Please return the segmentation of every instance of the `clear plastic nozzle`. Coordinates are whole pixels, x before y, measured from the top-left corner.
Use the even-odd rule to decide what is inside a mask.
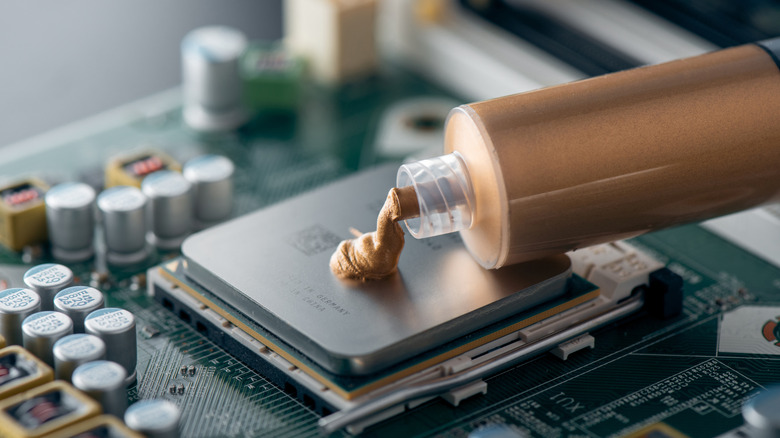
[[[473,192],[466,164],[458,152],[405,164],[400,167],[397,176],[397,187],[413,186],[417,194],[420,212],[419,217],[404,220],[409,231],[416,239],[425,238],[454,232],[467,229],[471,226],[475,207]]]

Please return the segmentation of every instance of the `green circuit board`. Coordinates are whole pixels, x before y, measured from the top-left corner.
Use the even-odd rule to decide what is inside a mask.
[[[457,408],[437,399],[366,430],[365,436],[464,436],[488,424],[504,423],[529,436],[651,436],[714,436],[742,425],[740,409],[744,400],[780,379],[780,349],[749,324],[763,317],[768,323],[780,316],[780,270],[697,226],[691,225],[643,236],[632,242],[667,265],[685,280],[684,312],[679,316],[666,321],[641,313],[590,334],[596,338],[596,348],[576,353],[565,362],[551,355],[542,355],[487,379],[488,394],[466,399]],[[268,205],[389,159],[377,153],[374,141],[385,112],[395,104],[419,97],[451,97],[437,87],[401,71],[386,71],[377,78],[336,89],[309,88],[297,114],[263,114],[236,133],[203,137],[187,129],[181,121],[178,89],[5,149],[0,161],[2,179],[36,176],[52,184],[76,179],[101,187],[105,162],[118,152],[148,146],[164,150],[181,162],[206,152],[227,155],[237,166],[235,181],[237,216]],[[94,285],[106,293],[109,305],[128,308],[138,319],[138,383],[131,389],[130,398],[166,398],[182,408],[182,437],[319,436],[316,414],[189,327],[147,295],[145,270],[178,254],[158,252],[144,265],[126,269],[109,268],[100,258],[71,266],[81,283]],[[28,266],[52,260],[45,247],[20,252],[0,251],[0,275],[13,285]],[[195,365],[194,373],[180,373],[182,365]]]

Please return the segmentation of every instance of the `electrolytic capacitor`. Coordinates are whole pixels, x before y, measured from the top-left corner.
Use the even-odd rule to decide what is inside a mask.
[[[53,349],[54,344],[60,339],[69,334],[73,334],[73,324],[70,318],[66,315],[62,313],[53,311],[41,311],[33,314],[24,319],[22,326],[23,338],[23,346],[33,354],[50,366],[54,366]]]
[[[780,386],[770,386],[747,402],[742,409],[742,414],[748,429],[748,436],[758,438],[775,438],[780,437],[780,403]]]
[[[135,316],[130,312],[119,308],[103,308],[95,311],[88,315],[85,321],[85,332],[100,337],[105,343],[107,347],[107,359],[118,363],[124,367],[128,375],[128,382],[132,382],[136,376],[137,348]]]
[[[66,261],[78,261],[85,260],[92,256],[94,252],[93,242],[94,230],[94,207],[96,195],[94,189],[85,183],[75,182],[60,183],[52,188],[45,194],[46,214],[49,237],[53,254],[55,258]]]
[[[41,310],[53,310],[53,299],[56,293],[72,284],[74,277],[73,272],[67,267],[63,265],[50,263],[35,266],[27,271],[23,277],[25,284],[39,295],[41,303]]]
[[[73,385],[78,389],[84,392],[101,404],[104,412],[122,418],[127,408],[128,400],[125,381],[127,377],[124,367],[114,362],[105,360],[97,360],[80,365],[73,372],[71,379]]]
[[[231,216],[233,205],[233,175],[235,167],[232,161],[225,157],[218,155],[209,154],[194,158],[185,163],[183,170],[183,176],[193,185],[195,219],[200,227],[207,226],[224,220]]]
[[[139,189],[131,186],[116,186],[102,192],[97,198],[98,208],[102,216],[107,252],[107,258],[110,263],[118,265],[126,265],[139,262],[146,258],[148,254],[146,243],[146,211],[147,199]]]
[[[239,73],[239,61],[248,44],[245,36],[239,30],[222,26],[209,26],[196,29],[187,34],[181,44],[184,104],[183,116],[186,123],[193,129],[206,132],[231,130],[243,124],[249,117],[243,103],[243,83]]]
[[[28,316],[36,312],[40,311],[41,302],[38,294],[32,290],[19,288],[5,289],[0,294],[0,333],[5,339],[8,345],[23,345],[22,324],[24,319]]]
[[[86,334],[71,334],[59,339],[54,345],[53,350],[55,378],[70,381],[73,372],[78,366],[88,362],[105,359],[106,353],[106,343],[97,336]]]
[[[101,291],[92,287],[84,286],[74,286],[62,290],[55,295],[54,302],[54,309],[67,315],[73,320],[73,329],[75,333],[84,333],[84,320],[91,312],[104,307],[104,297]]]
[[[179,172],[163,170],[151,174],[144,179],[141,187],[144,194],[149,200],[151,227],[150,239],[153,244],[164,249],[174,249],[179,247],[184,239],[191,231],[193,210],[192,201],[192,185]]]
[[[124,417],[125,422],[128,427],[142,433],[150,438],[177,438],[179,435],[179,426],[181,414],[179,408],[174,404],[168,401],[159,399],[152,399],[150,400],[142,400],[135,403],[128,408]]]

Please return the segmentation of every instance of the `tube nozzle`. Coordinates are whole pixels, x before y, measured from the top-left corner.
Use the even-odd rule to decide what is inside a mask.
[[[402,207],[402,217],[410,233],[416,238],[424,238],[468,229],[472,223],[475,205],[473,192],[466,165],[459,153],[455,152],[447,155],[405,164],[400,167],[397,176],[397,188],[405,193],[415,193],[417,202],[417,210],[414,215],[412,209],[406,210]],[[409,211],[408,216],[404,211]]]

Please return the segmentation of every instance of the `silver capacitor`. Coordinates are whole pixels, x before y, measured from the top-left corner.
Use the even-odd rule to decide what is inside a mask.
[[[71,334],[64,337],[55,342],[53,349],[55,379],[70,381],[74,370],[80,365],[93,361],[105,359],[106,353],[106,343],[97,336],[86,334]]]
[[[193,209],[192,198],[192,185],[178,172],[167,170],[151,173],[144,179],[141,188],[143,193],[149,200],[149,214],[151,226],[151,231],[148,235],[151,243],[163,249],[174,249],[179,247],[191,230]]]
[[[748,435],[753,438],[776,438],[780,437],[780,386],[770,386],[747,402],[742,409],[742,414],[746,424]]]
[[[108,262],[118,265],[126,265],[140,262],[147,257],[148,253],[146,242],[146,214],[147,198],[138,188],[129,186],[116,186],[103,191],[97,198],[97,205],[102,217],[106,246],[106,254]]]
[[[183,176],[193,185],[194,205],[194,215],[198,226],[203,227],[211,225],[229,218],[233,209],[233,175],[235,168],[233,162],[224,156],[207,154],[192,159],[185,163],[183,170]]]
[[[130,406],[125,413],[124,418],[125,424],[132,429],[137,431],[150,438],[175,438],[179,437],[179,426],[181,414],[178,406],[168,401],[159,399],[140,400]]]
[[[86,286],[73,286],[62,290],[55,295],[54,302],[54,309],[67,315],[73,320],[73,329],[75,333],[82,333],[85,331],[84,324],[84,320],[91,312],[104,307],[105,302],[103,294],[100,290]]]
[[[132,382],[136,377],[137,348],[135,316],[130,312],[119,308],[103,308],[90,313],[85,320],[85,332],[100,337],[105,343],[107,347],[107,359],[118,363],[124,367],[128,375],[128,382]]]
[[[24,319],[28,316],[36,312],[40,311],[41,302],[38,294],[30,289],[14,288],[0,291],[0,335],[5,338],[7,345],[23,345],[22,324]]]
[[[247,39],[241,32],[233,28],[222,26],[208,26],[193,30],[184,37],[181,44],[183,90],[184,105],[183,116],[186,123],[192,128],[198,131],[209,132],[231,130],[243,124],[248,118],[248,113],[243,103],[243,84],[239,71],[239,61],[248,44]]]
[[[104,412],[122,418],[127,408],[128,399],[125,381],[127,377],[124,367],[114,362],[105,360],[97,360],[80,365],[74,370],[71,379],[73,386],[86,393],[100,404]]]
[[[24,319],[22,326],[23,338],[23,346],[33,354],[50,366],[54,367],[53,349],[55,342],[67,335],[73,334],[73,324],[70,318],[66,315],[62,313],[53,311],[41,311],[33,314]]]
[[[23,279],[26,285],[37,293],[40,298],[42,310],[53,310],[53,300],[56,293],[72,284],[74,279],[74,274],[69,268],[63,265],[49,263],[35,266],[31,268],[24,274]]]
[[[45,196],[46,214],[49,238],[53,254],[55,258],[66,261],[81,261],[90,258],[94,252],[93,240],[95,223],[94,218],[95,190],[87,184],[78,182],[65,182],[52,187]]]

